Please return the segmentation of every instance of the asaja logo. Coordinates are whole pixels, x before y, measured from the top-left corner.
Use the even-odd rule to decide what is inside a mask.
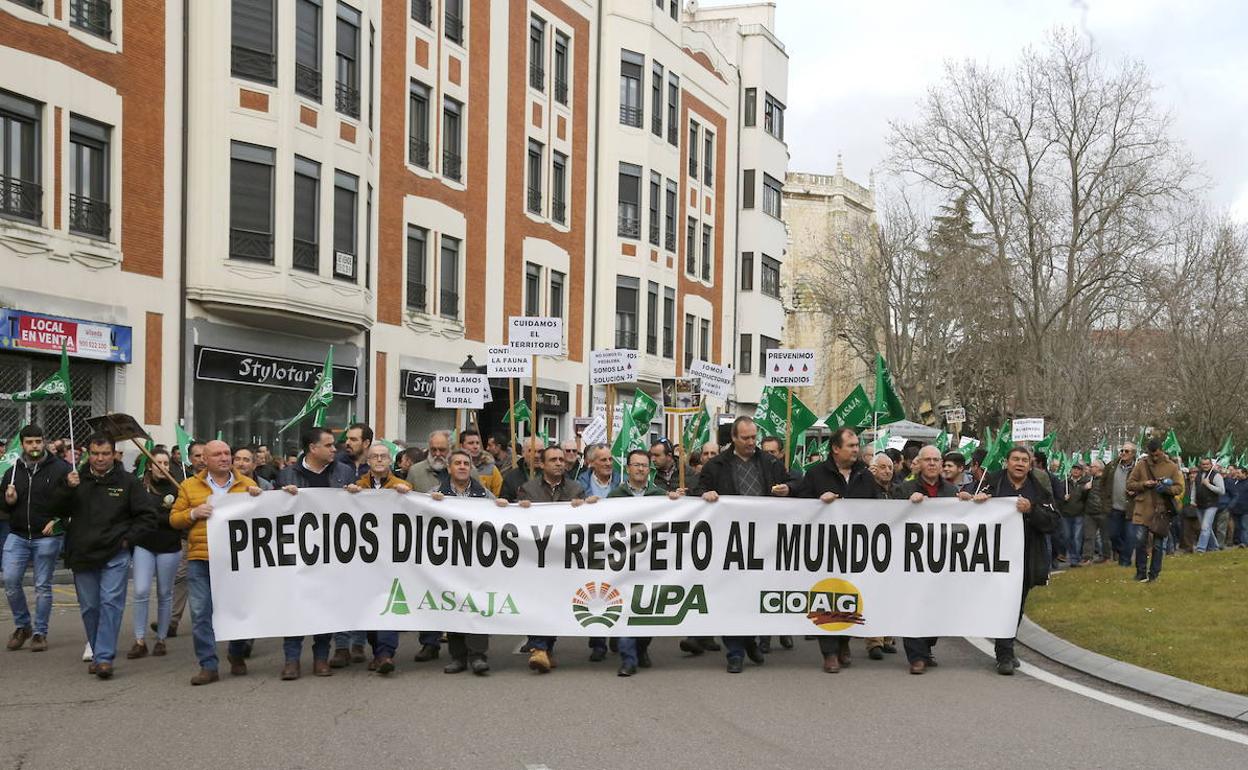
[[[861,593],[851,582],[838,578],[824,578],[807,591],[781,590],[765,590],[760,593],[760,613],[765,614],[805,614],[815,625],[826,631],[835,632],[866,623],[863,614],[864,603]]]
[[[437,594],[430,590],[425,590],[420,596],[416,609],[429,611],[470,613],[489,618],[497,614],[519,614],[517,606],[510,594],[492,591],[476,592],[459,592],[452,590],[445,590]],[[392,583],[385,606],[380,614],[409,615],[411,611],[402,585],[396,577]]]
[[[408,606],[406,596],[399,579],[393,579],[388,598],[385,606],[380,614],[384,615],[388,614],[403,615],[411,614]]]
[[[573,596],[571,606],[574,617],[584,628],[597,624],[610,628],[617,622],[621,615],[623,606],[623,599],[619,591],[607,583],[590,581],[576,590]]]

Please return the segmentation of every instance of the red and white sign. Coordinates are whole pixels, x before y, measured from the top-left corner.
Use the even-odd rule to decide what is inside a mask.
[[[110,358],[110,327],[65,320],[24,315],[19,317],[17,347],[24,349],[59,353],[63,341],[69,354],[85,357],[105,359]]]

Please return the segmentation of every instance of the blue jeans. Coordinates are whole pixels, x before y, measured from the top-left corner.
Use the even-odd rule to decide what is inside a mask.
[[[1235,540],[1238,545],[1248,546],[1248,513],[1242,513],[1235,516],[1236,525],[1235,526]]]
[[[620,637],[618,641],[618,648],[621,659],[623,665],[635,667],[638,665],[638,658],[639,652],[646,652],[651,641],[651,637]]]
[[[558,637],[536,636],[528,636],[527,642],[531,649],[552,652]]]
[[[1156,579],[1160,574],[1164,552],[1164,538],[1153,536],[1153,545],[1151,549],[1151,568],[1146,569],[1150,566],[1148,540],[1151,534],[1147,526],[1131,523],[1131,535],[1135,546],[1136,580],[1142,580],[1146,577]]]
[[[398,646],[399,632],[392,630],[385,631],[376,631],[374,634],[375,642],[373,645],[373,653],[374,657],[394,657]]]
[[[187,561],[188,602],[192,618],[192,629],[193,647],[201,668],[213,671],[218,671],[218,660],[213,622],[213,607],[209,561],[196,559]],[[239,658],[243,657],[249,640],[239,639],[228,642],[228,655]],[[172,573],[176,568],[181,556],[180,551],[168,555],[173,557],[173,566],[170,570],[170,586],[172,586]]]
[[[748,643],[752,641],[753,637],[737,636],[725,636],[721,638],[726,651],[726,656],[728,659],[737,658],[743,658],[745,655],[745,649]]]
[[[114,659],[123,615],[125,608],[130,556],[129,550],[119,550],[101,569],[74,571],[75,587],[87,641],[91,646],[96,664],[111,663]]]
[[[1070,565],[1078,565],[1082,561],[1084,516],[1077,516],[1062,519],[1067,548],[1067,560]]]
[[[419,644],[423,646],[429,646],[435,649],[440,649],[440,642],[442,633],[439,631],[420,631],[418,635]]]
[[[3,554],[3,549],[9,533],[10,533],[10,525],[8,520],[0,520],[0,575],[3,575],[2,571],[4,559]],[[3,489],[3,485],[0,483],[0,489]]]
[[[181,551],[157,554],[136,545],[132,555],[133,565],[134,593],[132,615],[135,641],[140,642],[144,641],[148,623],[151,587],[154,577],[157,585],[157,641],[165,641],[171,615],[173,582],[181,556]]]
[[[296,636],[283,638],[283,650],[285,663],[299,662],[302,652],[304,636]],[[328,661],[329,651],[332,634],[327,633],[313,635],[312,651],[314,661]]]
[[[348,631],[334,633],[332,639],[334,648],[347,649],[351,646],[358,646],[363,647],[367,642],[367,631]]]
[[[1208,550],[1216,550],[1218,547],[1217,539],[1213,531],[1213,526],[1217,513],[1217,506],[1200,509],[1201,528],[1199,538],[1195,550],[1198,553],[1202,553]]]
[[[32,627],[32,622],[22,583],[22,579],[28,565],[33,561],[36,606],[33,627],[33,634],[47,636],[52,605],[52,581],[63,538],[58,536],[29,539],[10,533],[3,542],[3,574],[7,599],[13,615],[15,626],[21,628]]]
[[[1131,566],[1131,555],[1134,544],[1131,538],[1131,525],[1130,517],[1122,510],[1115,509],[1110,512],[1108,519],[1108,527],[1112,550],[1117,553],[1120,566]],[[1107,555],[1107,558],[1112,558],[1112,555]]]

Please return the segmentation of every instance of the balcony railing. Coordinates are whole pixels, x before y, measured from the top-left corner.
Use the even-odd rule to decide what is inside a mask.
[[[335,82],[335,102],[337,111],[350,117],[358,119],[360,111],[359,89],[348,84],[340,82]]]
[[[673,228],[669,226],[665,236],[665,250],[674,252],[676,249],[676,234]]]
[[[445,37],[455,43],[463,44],[463,27],[461,17],[448,11],[445,15]]]
[[[695,154],[690,154],[688,161],[688,172],[691,179],[695,181],[698,179],[698,162]]]
[[[428,169],[429,165],[429,144],[427,140],[416,137],[409,137],[409,162],[413,165],[423,168]]]
[[[530,187],[527,190],[527,206],[529,212],[540,214],[542,207],[542,194],[540,189]]]
[[[70,13],[70,21],[71,25],[106,39],[111,38],[111,2],[107,0],[71,0]]]
[[[566,79],[562,78],[557,78],[555,82],[555,99],[559,104],[567,105],[568,101],[568,85]]]
[[[551,216],[554,221],[562,224],[566,222],[566,205],[564,201],[557,198],[552,200],[552,207]]]
[[[0,214],[37,222],[41,221],[42,213],[42,187],[38,183],[9,176],[0,175]]]
[[[111,208],[107,201],[90,198],[70,193],[69,226],[71,231],[106,239],[109,237],[111,227],[110,218]]]
[[[703,178],[704,184],[708,187],[713,187],[713,174],[712,167],[709,163],[705,163],[703,169]]]
[[[406,304],[409,309],[421,312],[426,312],[427,308],[427,287],[423,282],[407,281],[407,291]]]
[[[232,45],[232,75],[272,85],[276,83],[276,60],[273,53],[254,49],[238,45]]]
[[[659,110],[655,110],[652,116],[652,133],[662,138],[663,133],[662,129],[663,123],[663,115]]]
[[[292,246],[292,264],[294,268],[315,273],[319,272],[319,247],[317,243],[294,238]]]
[[[711,267],[709,259],[704,258],[701,264],[701,277],[703,281],[711,281]]]
[[[412,19],[426,26],[431,26],[431,0],[412,0],[411,5],[411,15]]]
[[[440,314],[443,318],[452,319],[459,319],[459,296],[457,292],[444,289],[440,291]]]
[[[534,63],[530,65],[530,86],[540,92],[544,92],[545,88],[545,70],[539,65]]]
[[[322,88],[322,78],[321,71],[297,62],[295,69],[295,88],[297,93],[319,102],[321,98]]]
[[[697,273],[697,260],[691,249],[686,258],[686,273],[694,277]]]
[[[617,329],[615,334],[616,344],[616,348],[622,348],[630,350],[636,350],[637,346],[637,340],[638,336],[636,331],[631,331],[624,329]]]
[[[231,258],[262,261],[271,263],[273,259],[273,240],[272,233],[255,231],[238,228],[230,228],[230,236],[229,253]]]
[[[658,221],[651,221],[649,227],[649,239],[652,244],[659,245],[661,238],[661,229]]]
[[[618,235],[622,237],[631,238],[635,239],[640,237],[640,221],[638,217],[624,214],[620,214],[618,220]]]
[[[643,115],[643,111],[641,107],[626,105],[622,104],[620,108],[620,120],[621,124],[639,128],[642,126]]]
[[[443,155],[443,176],[454,181],[459,181],[461,178],[461,156],[457,153],[450,150],[444,150]]]

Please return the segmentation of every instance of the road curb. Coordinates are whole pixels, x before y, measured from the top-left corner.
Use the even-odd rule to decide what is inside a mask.
[[[1043,656],[1097,678],[1183,706],[1248,724],[1248,697],[1226,692],[1135,666],[1079,647],[1051,633],[1024,616],[1018,630],[1018,640]]]

